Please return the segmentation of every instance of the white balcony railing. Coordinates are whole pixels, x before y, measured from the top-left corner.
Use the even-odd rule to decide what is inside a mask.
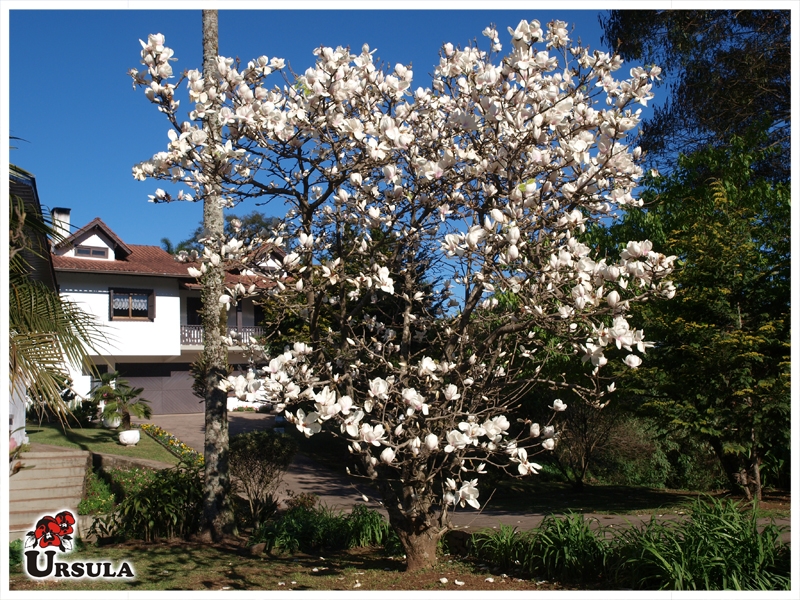
[[[236,340],[238,338],[242,344],[247,344],[251,342],[253,338],[264,335],[264,327],[229,327],[228,334]],[[202,345],[203,341],[203,328],[199,325],[181,325],[181,345]]]

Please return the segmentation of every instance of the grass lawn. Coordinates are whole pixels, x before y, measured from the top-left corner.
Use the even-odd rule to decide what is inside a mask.
[[[123,590],[127,591],[162,590],[381,590],[490,590],[499,591],[564,589],[556,584],[517,578],[510,572],[504,577],[500,571],[471,560],[444,556],[435,568],[410,574],[404,571],[404,562],[401,558],[386,556],[381,549],[364,548],[318,556],[299,554],[290,556],[250,555],[248,549],[236,546],[216,546],[179,541],[145,544],[136,542],[98,547],[89,546],[58,559],[70,561],[111,561],[115,567],[124,560],[132,566],[135,576],[133,580],[109,580],[33,581],[24,576],[21,565],[10,568],[10,590]],[[441,583],[440,578],[446,578],[448,583]],[[456,580],[464,583],[458,587]]]
[[[82,427],[75,426],[64,430],[60,424],[55,422],[28,422],[26,429],[30,442],[80,449],[98,453],[110,454],[134,458],[153,460],[170,464],[177,464],[179,459],[143,432],[139,442],[136,446],[124,446],[118,442],[118,431],[106,429],[100,426],[94,427]]]

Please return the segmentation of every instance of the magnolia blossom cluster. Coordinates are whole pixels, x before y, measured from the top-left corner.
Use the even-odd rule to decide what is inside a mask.
[[[313,66],[289,79],[282,60],[260,57],[244,66],[221,56],[212,75],[188,70],[189,121],[180,121],[168,66],[174,55],[161,36],[150,36],[141,54],[146,69],[132,75],[173,124],[167,149],[133,168],[136,179],[151,177],[188,185],[176,198],[203,199],[210,157],[220,166],[226,204],[252,197],[287,202],[290,211],[277,230],[248,242],[213,240],[189,272],[201,280],[207,270],[234,266],[247,281],[227,290],[219,301],[228,308],[247,295],[258,295],[274,317],[272,350],[245,375],[222,380],[219,387],[240,397],[274,403],[307,436],[327,426],[346,438],[363,475],[385,482],[387,498],[408,518],[422,518],[433,504],[479,506],[478,479],[488,463],[508,467],[516,475],[535,474],[541,468],[533,456],[554,449],[559,440],[555,419],[539,425],[518,416],[519,398],[540,386],[563,388],[596,405],[615,387],[602,380],[601,369],[615,355],[635,369],[650,343],[627,320],[631,305],[656,295],[672,298],[676,287],[668,280],[675,259],[658,253],[647,240],[630,242],[617,257],[597,257],[583,238],[588,225],[641,206],[633,194],[641,177],[641,149],[630,144],[660,69],[634,67],[621,77],[621,58],[573,45],[565,22],[523,21],[511,29],[507,54],[494,26],[483,30],[491,48],[443,46],[430,87],[415,87],[412,69],[401,64],[383,68],[373,62],[374,49],[317,48]],[[547,371],[552,354],[577,354],[586,364],[593,384],[582,386]],[[207,116],[216,101],[223,141],[208,148]],[[287,322],[304,337],[280,339]],[[567,408],[557,399],[550,407],[553,418]],[[158,203],[175,199],[160,189],[152,199]]]

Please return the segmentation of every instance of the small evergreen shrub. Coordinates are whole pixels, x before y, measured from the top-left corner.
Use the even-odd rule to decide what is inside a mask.
[[[297,442],[288,436],[267,431],[254,431],[231,437],[229,460],[234,492],[247,499],[249,511],[249,524],[256,527],[277,510],[277,502],[274,497],[283,474],[291,462],[297,450]]]

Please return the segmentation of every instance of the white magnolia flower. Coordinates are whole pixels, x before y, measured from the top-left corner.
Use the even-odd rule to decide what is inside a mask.
[[[395,458],[395,453],[393,449],[387,446],[382,452],[380,456],[381,461],[387,464],[391,464]]]
[[[434,374],[437,369],[436,362],[431,358],[427,356],[423,358],[418,367],[418,372],[421,377],[429,376],[435,380],[437,379]]]
[[[458,492],[458,498],[459,504],[463,507],[466,503],[474,508],[478,509],[480,508],[480,504],[477,499],[479,492],[477,487],[478,481],[476,478],[471,481],[464,483]]]
[[[453,401],[462,397],[458,392],[458,388],[453,384],[448,384],[443,393],[446,400],[449,401]]]
[[[426,436],[425,441],[425,446],[429,449],[427,450],[433,451],[437,449],[439,442],[438,438],[435,434],[431,433]]]
[[[365,423],[361,425],[360,433],[362,441],[369,443],[376,446],[380,446],[382,441],[385,439],[385,431],[382,424],[378,424],[373,428],[370,424]]]
[[[376,398],[380,400],[384,400],[388,399],[388,382],[381,378],[376,378],[369,382],[370,387],[368,392],[370,396]]]
[[[450,453],[457,449],[463,449],[472,442],[471,438],[460,431],[456,430],[452,430],[447,435],[447,439],[448,443],[444,450],[445,452]]]
[[[567,406],[568,405],[564,404],[562,400],[558,399],[554,400],[553,405],[548,407],[557,412],[561,412],[565,410],[566,410]]]
[[[549,439],[545,439],[542,443],[542,446],[547,450],[553,450],[555,445],[555,441],[551,438],[547,438]]]
[[[625,364],[631,368],[634,369],[638,368],[642,363],[642,359],[634,354],[629,354],[624,360]]]

